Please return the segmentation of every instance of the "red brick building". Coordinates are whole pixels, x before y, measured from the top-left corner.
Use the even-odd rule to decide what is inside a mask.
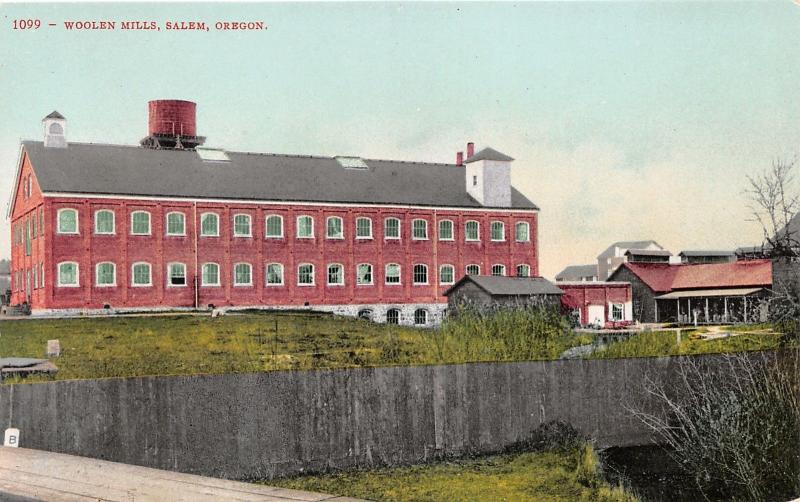
[[[182,101],[150,101],[149,133],[139,146],[67,143],[65,118],[56,112],[44,118],[45,141],[22,141],[15,186],[9,210],[12,236],[12,304],[28,303],[34,312],[224,307],[306,307],[352,315],[363,314],[380,321],[423,324],[436,323],[447,303],[442,293],[466,273],[533,276],[538,275],[537,224],[538,207],[510,185],[511,158],[487,147],[476,154],[468,144],[466,161],[459,152],[455,165],[339,157],[241,153],[201,148],[204,138],[196,135],[194,103]]]
[[[614,328],[624,326],[633,322],[632,293],[631,284],[627,282],[573,281],[562,281],[555,283],[564,293],[561,299],[563,307],[577,312],[578,321],[581,326],[595,326],[603,328]]]

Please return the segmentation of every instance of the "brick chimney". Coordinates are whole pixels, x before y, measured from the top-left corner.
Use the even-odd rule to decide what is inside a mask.
[[[456,155],[456,165],[459,166],[463,166],[463,151],[459,151]]]
[[[467,159],[471,158],[474,154],[474,143],[472,142],[468,142],[467,144],[466,157]]]

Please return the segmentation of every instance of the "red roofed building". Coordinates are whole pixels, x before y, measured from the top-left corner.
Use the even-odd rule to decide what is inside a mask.
[[[772,264],[770,260],[749,260],[726,263],[698,264],[657,264],[625,263],[613,273],[609,280],[631,282],[633,299],[633,317],[642,322],[679,322],[683,323],[746,322],[763,320],[766,313],[760,301],[772,285]]]

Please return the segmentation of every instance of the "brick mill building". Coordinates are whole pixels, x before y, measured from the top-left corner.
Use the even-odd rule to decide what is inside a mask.
[[[8,211],[12,235],[12,304],[28,303],[34,313],[222,307],[310,308],[404,324],[433,324],[447,306],[443,293],[465,274],[538,276],[537,206],[510,185],[511,158],[488,147],[476,153],[468,143],[466,160],[460,152],[454,165],[341,157],[242,153],[203,148],[195,127],[195,103],[164,99],[149,102],[149,134],[136,146],[67,142],[65,118],[55,111],[43,119],[45,141],[22,141],[15,185]]]

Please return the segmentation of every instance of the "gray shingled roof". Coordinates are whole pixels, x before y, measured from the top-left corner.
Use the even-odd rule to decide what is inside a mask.
[[[324,157],[226,152],[231,162],[203,162],[193,150],[157,150],[134,146],[70,143],[67,148],[46,148],[39,141],[23,141],[23,147],[30,157],[39,184],[44,192],[55,192],[220,199],[367,203],[476,208],[484,207],[466,193],[465,168],[456,165],[364,159],[369,169],[344,169],[333,157]],[[536,205],[512,187],[512,207],[518,209],[538,209]]]
[[[560,295],[564,292],[548,280],[541,277],[516,277],[494,276],[466,275],[443,294],[448,295],[460,285],[466,281],[471,281],[488,293],[492,295],[527,296],[534,295]]]
[[[645,248],[653,244],[661,248],[662,247],[656,241],[652,240],[643,240],[639,241],[622,241],[616,242],[612,244],[604,251],[599,255],[598,254],[598,259],[608,258],[614,255],[614,248],[617,247],[624,249],[640,249]]]
[[[53,119],[65,119],[65,117],[55,110],[45,117],[45,119],[55,118]]]
[[[489,147],[486,147],[469,158],[464,161],[464,163],[469,163],[481,160],[510,161],[513,161],[513,158]]]
[[[630,249],[624,254],[635,256],[652,256],[667,257],[672,256],[671,252],[667,250],[632,249]]]
[[[700,250],[684,250],[679,253],[679,256],[695,257],[712,256],[732,256],[736,253],[734,251],[712,250],[706,250],[708,251]]]
[[[597,264],[589,264],[587,265],[574,265],[568,266],[555,276],[556,280],[563,281],[577,280],[584,277],[598,276]]]

